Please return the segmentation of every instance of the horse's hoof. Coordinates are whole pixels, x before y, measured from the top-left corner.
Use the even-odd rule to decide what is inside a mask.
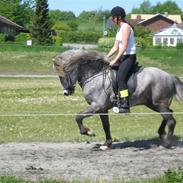
[[[105,151],[109,149],[110,149],[110,147],[102,145],[99,147],[100,150]]]
[[[86,132],[88,136],[93,137],[91,136],[96,136],[93,130],[88,128],[86,128]]]
[[[162,142],[162,146],[166,148],[171,148],[172,146],[172,139],[171,138],[166,136],[162,136],[161,138]]]

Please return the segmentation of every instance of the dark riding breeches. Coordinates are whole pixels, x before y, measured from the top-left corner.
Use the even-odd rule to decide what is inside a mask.
[[[136,54],[132,54],[134,55],[125,55],[121,58],[119,62],[120,62],[119,69],[118,67],[117,77],[118,89],[119,91],[127,89],[127,82],[129,74],[129,73],[132,69],[136,61]]]

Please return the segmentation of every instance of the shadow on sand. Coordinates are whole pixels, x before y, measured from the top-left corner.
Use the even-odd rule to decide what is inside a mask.
[[[154,148],[161,146],[162,146],[161,140],[157,138],[153,138],[155,139],[141,140],[131,141],[119,142],[113,143],[111,148],[112,150],[119,149],[132,148],[136,148],[137,151],[146,150]],[[172,143],[172,147],[169,149],[173,148],[171,149],[178,147],[183,147],[183,140],[179,137],[175,136]],[[101,148],[99,147],[103,144],[95,144],[97,145],[93,148],[95,149],[96,148]]]

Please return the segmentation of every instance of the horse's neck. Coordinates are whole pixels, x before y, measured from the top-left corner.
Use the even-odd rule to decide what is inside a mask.
[[[78,72],[78,82],[81,84],[85,83],[88,79],[92,79],[93,77],[97,77],[97,75],[99,75],[104,74],[102,73],[106,70],[105,68],[101,69],[94,67],[89,66],[91,65],[84,65],[86,66],[82,65],[84,66],[80,66]]]

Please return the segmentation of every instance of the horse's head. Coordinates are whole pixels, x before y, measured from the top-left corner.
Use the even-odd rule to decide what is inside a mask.
[[[63,93],[66,97],[67,96],[74,94],[75,88],[75,83],[73,83],[73,81],[70,75],[66,75],[63,77],[59,76],[60,81],[63,89]]]
[[[74,93],[75,89],[75,85],[78,79],[77,76],[77,68],[75,67],[70,66],[68,70],[68,65],[67,60],[68,62],[68,57],[64,57],[66,56],[63,54],[60,55],[57,55],[57,56],[53,58],[53,68],[55,72],[59,75],[59,77],[63,90],[63,94],[67,96],[72,95]]]
[[[69,50],[60,54],[53,58],[53,67],[56,72],[59,76],[64,92],[65,95],[70,95],[74,93],[75,85],[77,81],[81,79],[81,77],[88,78],[97,73],[101,71],[104,67],[104,65],[108,65],[109,61],[107,57],[103,54],[93,51],[73,50]]]

